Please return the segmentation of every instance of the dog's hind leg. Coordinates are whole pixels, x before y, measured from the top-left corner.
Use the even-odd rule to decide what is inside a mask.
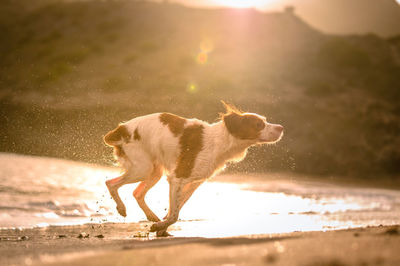
[[[154,171],[150,174],[148,178],[147,178],[139,184],[135,190],[134,189],[133,195],[136,199],[140,207],[144,212],[146,216],[149,221],[157,222],[161,220],[154,214],[148,206],[145,201],[145,196],[148,191],[159,181],[163,173],[163,171],[162,167],[154,167]]]
[[[131,182],[127,182],[126,178],[128,177],[128,173],[124,173],[124,174],[120,176],[113,179],[109,180],[106,181],[106,185],[109,191],[112,198],[113,198],[117,205],[117,210],[118,212],[121,216],[126,217],[126,208],[120,197],[118,193],[118,189],[123,185],[124,185]]]
[[[148,154],[142,149],[140,145],[134,144],[126,144],[122,150],[123,152],[123,156],[118,157],[122,163],[123,167],[126,171],[122,176],[106,181],[106,184],[110,193],[112,197],[115,201],[117,205],[117,210],[120,215],[126,217],[126,210],[125,206],[119,196],[118,190],[122,185],[134,183],[146,180],[151,174],[155,170],[153,163],[149,158]]]

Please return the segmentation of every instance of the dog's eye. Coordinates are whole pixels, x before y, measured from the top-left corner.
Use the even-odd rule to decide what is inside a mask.
[[[256,127],[258,128],[256,129],[260,129],[264,128],[264,123],[262,122],[257,122]]]

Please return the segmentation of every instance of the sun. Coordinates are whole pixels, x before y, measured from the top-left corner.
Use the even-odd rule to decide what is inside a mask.
[[[263,8],[267,5],[272,3],[270,2],[278,1],[276,0],[214,0],[214,3],[217,5],[229,7],[238,8]]]

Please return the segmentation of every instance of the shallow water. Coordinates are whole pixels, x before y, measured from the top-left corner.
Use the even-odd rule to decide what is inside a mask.
[[[266,175],[244,183],[231,183],[209,182],[202,185],[182,209],[179,220],[170,230],[174,236],[191,236],[214,237],[256,234],[283,233],[297,231],[316,231],[378,225],[400,224],[400,191],[384,189],[358,188],[339,186],[322,183],[301,181],[294,178],[290,180],[272,179]],[[104,184],[106,179],[118,176],[119,170],[52,158],[36,157],[0,153],[0,227],[7,228],[45,226],[49,225],[116,222],[138,222],[147,220],[131,195],[136,184],[123,186],[120,190],[121,197],[126,204],[128,216],[124,218],[117,214],[114,203],[110,197]],[[147,195],[147,203],[160,218],[165,216],[168,206],[168,183],[164,177]]]

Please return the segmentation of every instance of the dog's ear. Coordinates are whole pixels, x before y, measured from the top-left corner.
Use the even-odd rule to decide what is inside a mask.
[[[248,114],[239,114],[234,112],[229,114],[225,114],[222,119],[229,133],[235,137],[244,140],[252,140],[258,138],[261,130],[265,127],[264,121],[260,118],[254,115]]]
[[[232,104],[229,104],[222,100],[221,99],[221,103],[224,105],[226,112],[226,114],[237,113],[235,114],[240,114],[243,112],[241,111],[236,107]]]
[[[235,112],[230,112],[232,113],[225,114],[222,118],[223,121],[226,127],[230,134],[236,137],[241,138],[241,136],[240,132],[243,131],[243,117],[239,114]]]

